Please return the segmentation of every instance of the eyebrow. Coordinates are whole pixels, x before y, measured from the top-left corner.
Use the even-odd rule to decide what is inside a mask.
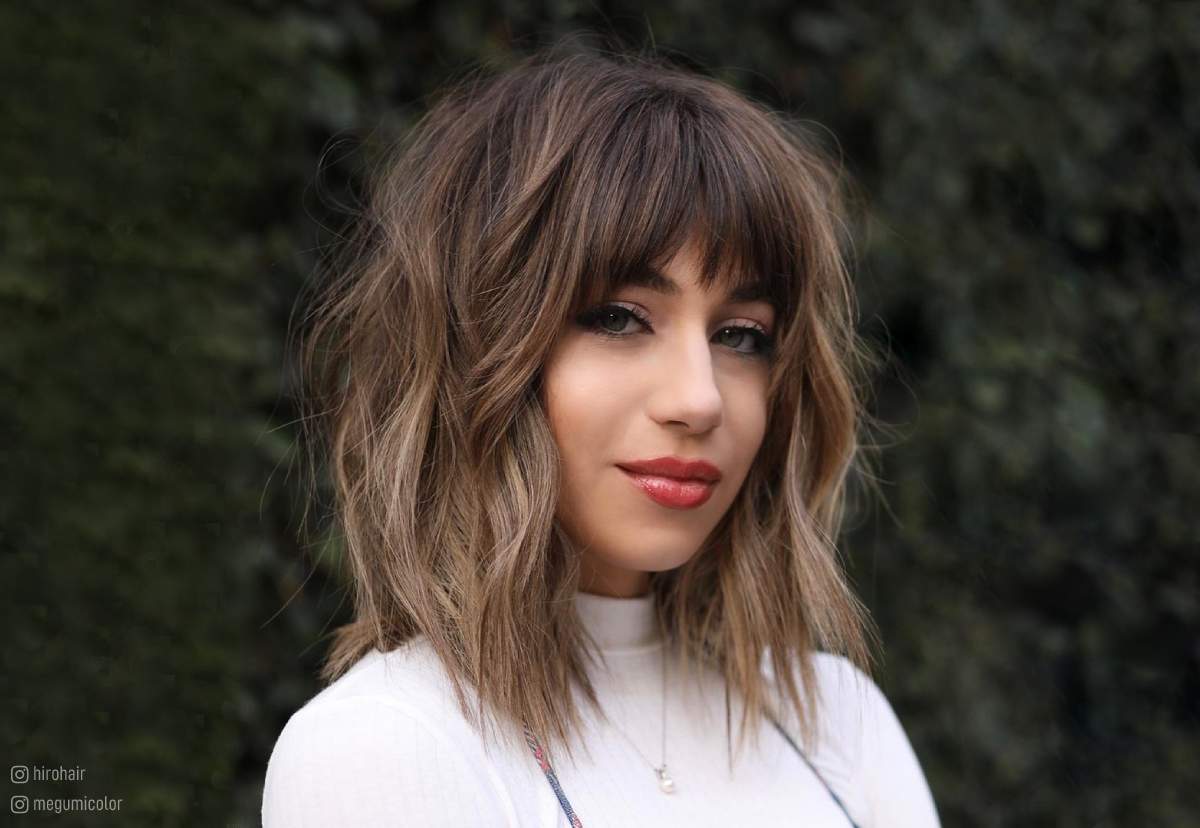
[[[682,291],[677,283],[657,269],[651,266],[643,270],[635,271],[622,281],[622,286],[643,287],[670,296],[678,296]],[[734,302],[771,301],[770,293],[766,283],[760,280],[737,287],[729,296],[729,300]]]

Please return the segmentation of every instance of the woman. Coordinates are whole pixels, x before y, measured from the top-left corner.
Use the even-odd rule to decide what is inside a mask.
[[[934,804],[914,753],[887,701],[867,676],[869,620],[843,579],[834,545],[863,410],[856,393],[866,353],[854,336],[851,289],[842,253],[835,169],[784,120],[719,83],[656,60],[558,46],[492,78],[469,77],[443,96],[373,180],[362,230],[316,308],[306,347],[312,406],[324,426],[355,593],[355,621],[339,630],[323,674],[331,684],[292,716],[278,739],[267,772],[262,814],[266,825],[585,826],[680,825],[937,826]]]

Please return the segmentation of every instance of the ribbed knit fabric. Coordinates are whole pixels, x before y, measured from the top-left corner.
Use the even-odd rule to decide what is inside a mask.
[[[648,759],[657,765],[662,757],[662,641],[654,621],[653,596],[625,599],[579,593],[574,600],[582,622],[602,648],[605,662],[591,673],[600,700],[625,736],[588,714],[587,751],[572,763],[559,751],[553,771],[584,827],[802,825],[812,828],[846,828],[849,824],[831,789],[860,828],[939,828],[931,793],[904,731],[880,690],[845,659],[820,652],[813,657],[821,691],[820,741],[806,761],[770,723],[763,723],[757,752],[749,740],[731,770],[728,760],[723,681],[713,672],[685,684],[667,659],[667,766],[676,786],[673,794],[663,794]],[[420,637],[391,653],[372,652],[291,716],[277,740],[267,770],[262,807],[265,828],[320,826],[568,826],[563,807],[528,747],[522,744],[503,749],[484,743],[461,714],[440,664]],[[736,695],[731,695],[731,736],[735,736],[742,709]],[[784,710],[784,731],[797,732]]]

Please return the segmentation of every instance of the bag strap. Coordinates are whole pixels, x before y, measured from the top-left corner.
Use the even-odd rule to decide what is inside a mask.
[[[572,828],[582,828],[582,822],[574,811],[561,787],[556,775],[547,759],[538,741],[529,728],[526,722],[524,728],[525,739],[553,790]]]

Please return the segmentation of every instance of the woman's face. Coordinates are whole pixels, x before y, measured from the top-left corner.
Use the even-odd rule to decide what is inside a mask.
[[[660,272],[666,283],[626,286],[562,330],[544,370],[542,399],[562,458],[563,488],[556,515],[562,527],[583,552],[581,590],[625,598],[647,593],[650,572],[678,568],[694,555],[729,507],[742,484],[763,439],[766,422],[769,346],[776,320],[770,303],[702,291],[696,282],[696,248],[690,243]],[[662,474],[689,474],[689,470],[652,469],[659,474],[633,475],[622,466],[663,457],[706,461],[719,471],[719,481],[707,484],[663,479]]]

